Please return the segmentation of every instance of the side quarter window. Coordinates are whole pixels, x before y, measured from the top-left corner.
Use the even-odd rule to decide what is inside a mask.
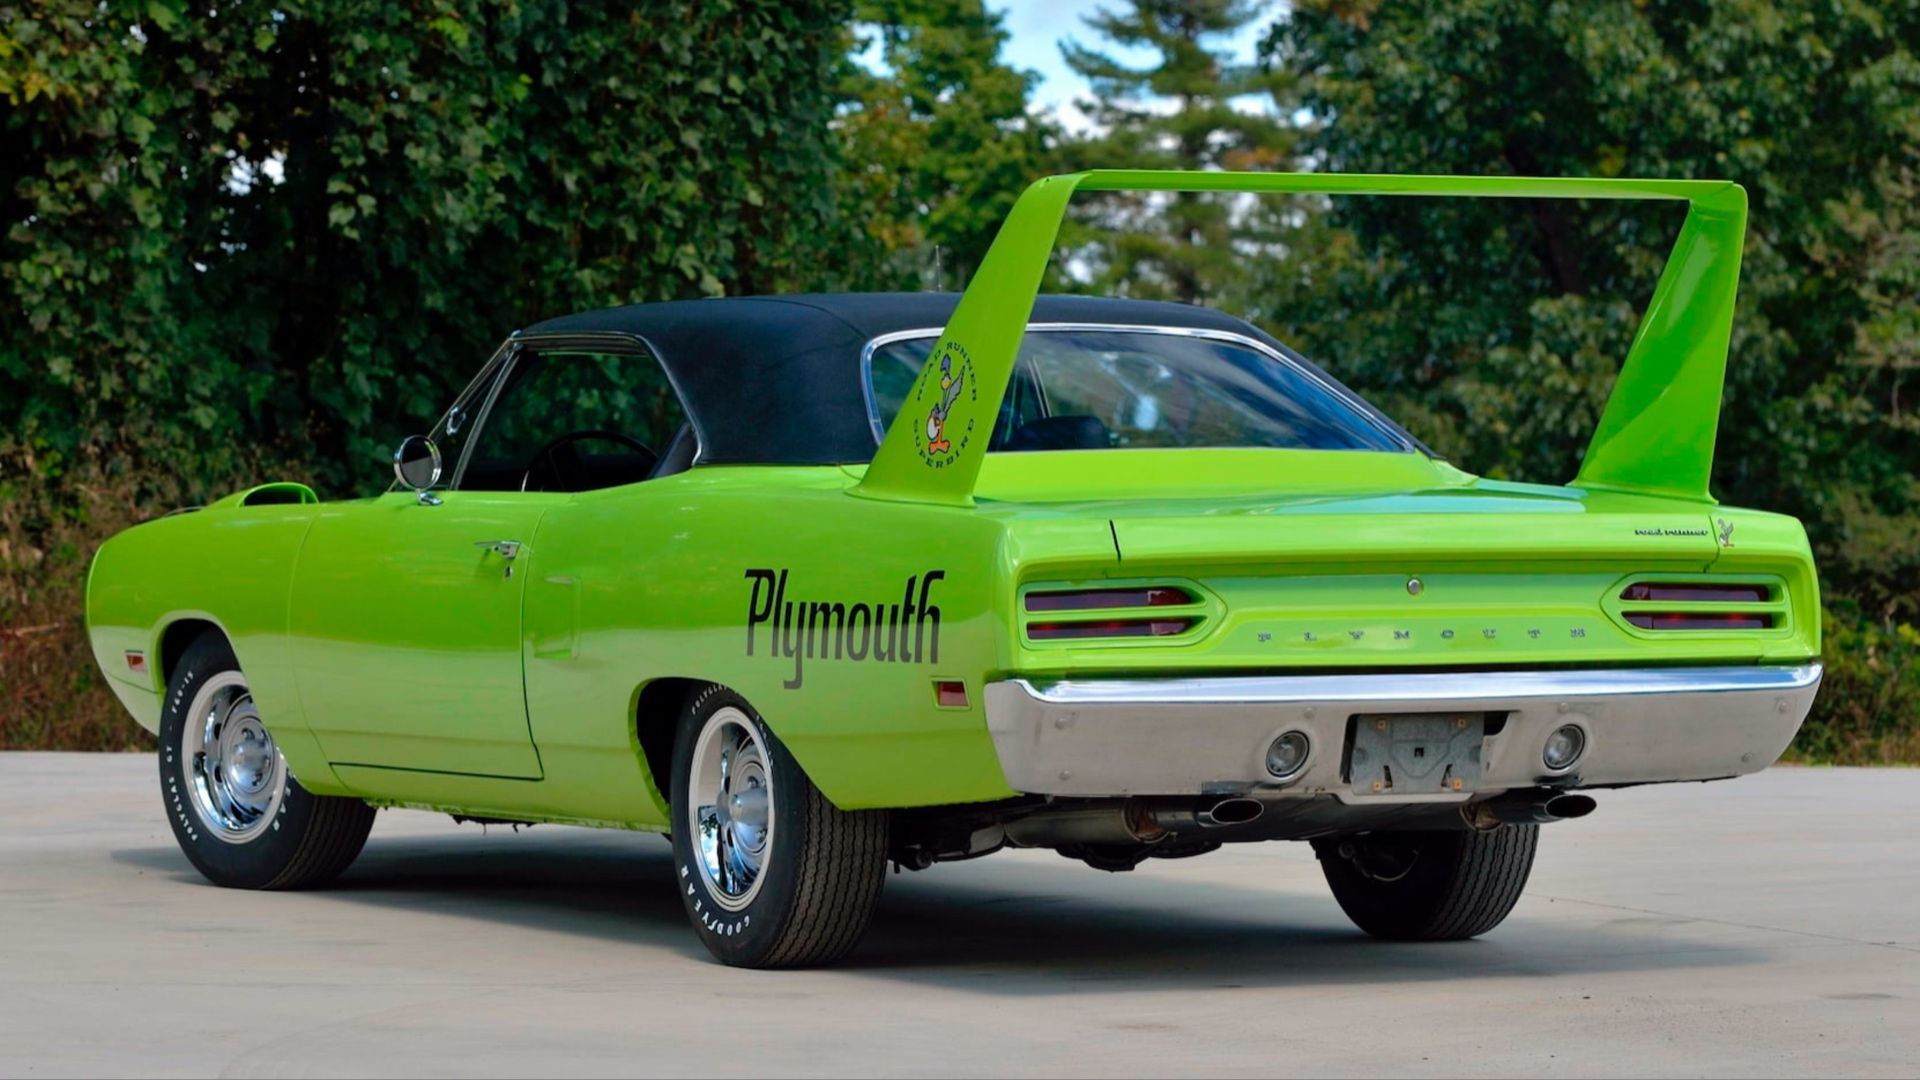
[[[497,491],[586,491],[644,481],[669,464],[684,467],[680,450],[692,448],[683,407],[657,361],[645,352],[541,347],[518,351],[473,442],[459,484],[462,489]]]
[[[442,470],[440,479],[434,486],[438,489],[451,488],[460,465],[462,457],[480,415],[485,409],[488,397],[508,358],[509,348],[503,347],[494,354],[430,431],[429,436],[441,456]],[[397,480],[388,490],[399,487]]]

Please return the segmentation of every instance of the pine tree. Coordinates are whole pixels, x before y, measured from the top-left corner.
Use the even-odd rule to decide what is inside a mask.
[[[1145,67],[1133,68],[1109,53],[1070,41],[1061,46],[1068,66],[1088,80],[1096,97],[1081,106],[1094,126],[1093,133],[1064,147],[1063,156],[1076,168],[1109,167],[1197,170],[1271,170],[1290,166],[1294,132],[1281,122],[1274,109],[1284,87],[1280,77],[1255,65],[1235,63],[1217,43],[1263,17],[1269,0],[1130,0],[1122,10],[1102,9],[1083,21],[1115,47],[1152,50],[1158,58]],[[1085,199],[1067,236],[1073,265],[1091,268],[1095,291],[1171,298],[1185,302],[1220,301],[1240,274],[1234,235],[1255,202],[1245,197],[1183,193],[1171,196],[1119,193]]]

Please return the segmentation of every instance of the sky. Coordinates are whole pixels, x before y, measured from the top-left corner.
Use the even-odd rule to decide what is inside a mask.
[[[1036,106],[1062,111],[1070,121],[1077,112],[1070,103],[1091,93],[1085,81],[1066,68],[1059,47],[1061,40],[1071,37],[1088,46],[1101,48],[1123,62],[1144,63],[1151,53],[1119,49],[1106,43],[1084,25],[1083,17],[1103,7],[1117,9],[1121,0],[988,0],[987,7],[1006,14],[1004,25],[1011,36],[1003,51],[1003,59],[1014,67],[1037,72],[1042,77],[1033,94]],[[1276,4],[1239,34],[1216,43],[1216,47],[1228,49],[1237,60],[1250,61],[1267,28],[1280,13],[1280,4]]]

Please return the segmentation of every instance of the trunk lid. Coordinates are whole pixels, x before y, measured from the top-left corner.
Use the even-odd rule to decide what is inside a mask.
[[[1742,576],[1768,585],[1770,627],[1743,631],[1653,631],[1630,625],[1620,594],[1628,583],[1662,576],[1700,581],[1721,556],[1713,506],[1688,501],[1481,480],[1419,455],[1358,453],[1180,451],[1173,455],[1104,452],[1100,462],[1039,462],[1068,455],[1023,455],[1019,475],[982,477],[982,510],[1008,516],[1020,565],[1014,605],[1020,669],[1041,672],[1492,667],[1758,661],[1771,652],[1803,652],[1782,574],[1758,572]],[[1029,610],[1028,592],[1118,585],[1184,587],[1194,603],[1130,614],[1161,620],[1155,636],[1042,640],[1034,628],[1068,619],[1126,619],[1128,611],[1063,616]],[[1063,534],[1068,521],[1105,524],[1112,544],[1095,566],[1088,542],[1054,562],[1039,537]]]

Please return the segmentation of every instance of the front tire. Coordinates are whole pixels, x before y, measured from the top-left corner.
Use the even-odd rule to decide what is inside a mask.
[[[732,966],[763,968],[798,967],[831,963],[852,949],[866,929],[884,883],[889,821],[885,811],[841,811],[821,794],[747,701],[724,687],[711,686],[693,696],[684,708],[675,741],[672,792],[672,843],[683,902],[701,940],[716,958]]]
[[[1460,940],[1484,934],[1500,924],[1514,908],[1523,891],[1537,851],[1538,825],[1503,825],[1490,831],[1388,832],[1313,841],[1323,872],[1340,906],[1359,928],[1376,938],[1400,941]]]
[[[280,890],[310,887],[329,880],[347,868],[364,845],[376,811],[362,800],[312,795],[293,777],[275,744],[228,642],[218,634],[206,633],[189,646],[170,675],[160,723],[159,781],[173,834],[189,861],[211,882],[225,887]]]

